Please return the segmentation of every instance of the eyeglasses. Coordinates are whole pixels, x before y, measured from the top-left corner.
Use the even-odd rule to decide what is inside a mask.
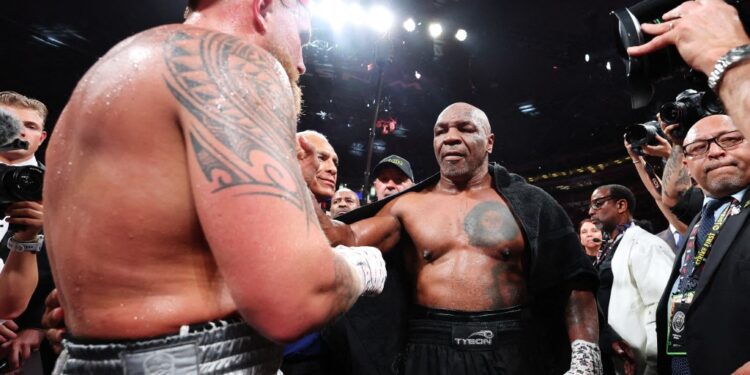
[[[716,143],[722,150],[729,150],[736,147],[745,140],[745,139],[739,131],[733,131],[724,133],[712,138],[704,140],[699,140],[691,143],[684,146],[684,155],[687,157],[698,157],[706,154],[710,147],[711,143]]]
[[[601,208],[605,202],[609,200],[614,199],[612,196],[604,196],[606,197],[601,197],[596,199],[592,201],[590,205],[590,209],[595,210],[597,210]]]

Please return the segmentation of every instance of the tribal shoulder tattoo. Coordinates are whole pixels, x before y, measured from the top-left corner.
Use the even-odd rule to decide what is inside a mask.
[[[196,160],[206,179],[213,187],[213,193],[227,192],[233,196],[260,195],[278,198],[295,206],[306,214],[308,225],[317,221],[304,181],[300,174],[298,162],[294,156],[296,124],[293,99],[288,83],[280,78],[285,76],[279,64],[267,53],[258,47],[226,34],[211,32],[175,32],[165,41],[164,52],[167,71],[164,75],[165,84],[183,108],[192,114],[192,121],[184,122]]]

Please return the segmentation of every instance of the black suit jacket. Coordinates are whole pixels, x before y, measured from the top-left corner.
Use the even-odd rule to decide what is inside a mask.
[[[750,299],[748,295],[750,288],[750,209],[745,207],[740,214],[729,217],[718,235],[712,248],[701,275],[693,302],[686,315],[686,338],[688,358],[692,375],[715,374],[730,374],[746,362],[750,361]],[[657,309],[658,368],[660,374],[671,374],[671,362],[666,354],[667,322],[668,305],[672,287],[678,276],[687,241],[682,241],[668,284]],[[700,218],[696,217],[690,225],[687,233],[691,232]],[[750,193],[746,193],[743,199],[743,206],[747,205]]]

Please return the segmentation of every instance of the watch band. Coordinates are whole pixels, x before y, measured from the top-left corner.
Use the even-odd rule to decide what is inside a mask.
[[[750,58],[750,44],[746,44],[734,48],[730,50],[716,62],[713,70],[708,77],[708,85],[712,90],[718,94],[719,86],[724,75],[727,70],[739,63]]]
[[[20,242],[15,240],[13,236],[9,237],[7,243],[7,248],[12,251],[18,252],[22,252],[39,253],[42,247],[44,239],[44,235],[39,234],[34,241],[30,242]]]

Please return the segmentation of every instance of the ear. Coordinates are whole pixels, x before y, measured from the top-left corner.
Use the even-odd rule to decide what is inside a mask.
[[[252,12],[253,22],[258,32],[262,35],[266,34],[268,27],[268,14],[270,11],[274,0],[253,0],[252,5]]]
[[[487,147],[487,153],[490,154],[492,153],[494,144],[494,140],[495,138],[493,133],[490,133],[490,134],[487,141],[488,142]]]
[[[629,208],[628,207],[627,202],[625,199],[621,199],[617,201],[617,209],[618,213],[624,213],[628,212]]]
[[[40,144],[43,143],[47,136],[47,132],[46,131],[42,131],[41,133],[40,140]]]

